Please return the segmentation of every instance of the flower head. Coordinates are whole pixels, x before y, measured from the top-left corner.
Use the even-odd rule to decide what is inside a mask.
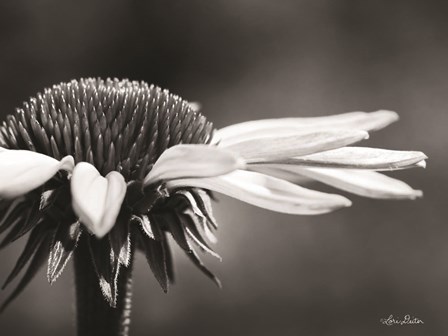
[[[197,266],[219,286],[219,281],[202,263],[194,247],[218,257],[208,242],[217,242],[213,232],[218,228],[211,209],[210,192],[222,193],[260,207],[283,213],[308,215],[326,213],[352,204],[344,196],[307,189],[298,184],[314,180],[360,195],[377,198],[416,198],[422,194],[404,183],[381,174],[376,171],[410,168],[424,165],[425,155],[419,152],[395,151],[349,146],[368,137],[368,132],[384,127],[397,119],[397,114],[387,111],[370,113],[356,112],[331,117],[262,120],[233,125],[214,132],[211,123],[187,102],[165,90],[142,83],[115,80],[83,79],[56,85],[33,98],[7,119],[0,128],[0,215],[0,232],[10,229],[0,246],[4,246],[30,232],[27,244],[5,285],[15,278],[31,258],[30,264],[17,288],[5,304],[9,303],[28,283],[43,263],[48,260],[47,274],[50,282],[54,282],[61,273],[82,238],[87,242],[93,262],[102,293],[112,307],[116,304],[118,275],[122,268],[129,268],[134,248],[144,252],[155,276],[165,291],[173,280],[173,265],[167,239],[169,233]]]

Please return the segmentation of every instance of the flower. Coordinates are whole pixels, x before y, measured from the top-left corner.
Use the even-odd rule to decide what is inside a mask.
[[[234,125],[214,131],[211,123],[198,111],[199,104],[192,106],[177,96],[155,86],[123,80],[82,79],[56,85],[31,99],[6,120],[0,128],[0,233],[10,229],[0,246],[1,248],[30,232],[28,241],[15,267],[6,281],[5,286],[14,279],[30,260],[30,264],[17,288],[5,302],[3,308],[22,291],[47,259],[47,278],[52,283],[57,279],[82,240],[88,248],[91,259],[94,267],[100,288],[110,306],[116,306],[118,291],[117,280],[121,270],[130,268],[135,247],[143,252],[156,278],[165,292],[173,279],[173,266],[167,235],[171,235],[198,268],[220,286],[220,281],[201,262],[194,246],[219,258],[209,245],[217,240],[212,231],[217,229],[210,201],[211,192],[222,193],[260,207],[283,213],[307,215],[326,213],[352,204],[345,196],[311,190],[299,185],[314,180],[360,195],[376,198],[416,198],[422,194],[404,183],[376,172],[424,166],[426,156],[420,152],[396,151],[349,146],[368,137],[368,131],[379,130],[397,119],[397,115],[391,111],[358,112],[326,117],[261,120]]]

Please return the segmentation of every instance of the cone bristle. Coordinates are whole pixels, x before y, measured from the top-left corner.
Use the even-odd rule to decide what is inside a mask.
[[[26,102],[0,126],[0,146],[12,149],[23,149],[36,151],[59,159],[66,155],[72,155],[77,162],[82,161],[92,162],[101,173],[106,174],[112,170],[120,171],[128,179],[145,160],[149,160],[145,165],[149,167],[168,147],[181,143],[207,143],[210,139],[212,124],[203,116],[191,108],[187,101],[156,86],[141,82],[125,80],[86,78],[56,85]]]

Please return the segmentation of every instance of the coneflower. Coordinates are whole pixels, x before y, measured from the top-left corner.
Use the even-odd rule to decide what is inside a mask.
[[[263,120],[239,124],[215,131],[211,123],[188,102],[155,86],[124,80],[83,79],[56,85],[31,99],[6,119],[0,129],[0,233],[10,229],[0,244],[0,248],[29,233],[28,242],[4,286],[8,284],[29,264],[17,287],[3,305],[2,310],[21,292],[47,260],[47,278],[51,284],[58,278],[72,255],[74,259],[77,294],[78,335],[127,335],[130,321],[133,258],[136,250],[143,251],[156,278],[165,292],[173,281],[173,264],[167,238],[170,234],[198,268],[220,286],[219,280],[201,262],[195,248],[219,257],[208,244],[216,241],[213,231],[217,229],[210,202],[212,190],[270,210],[293,214],[321,214],[352,204],[343,196],[310,190],[297,184],[305,180],[316,180],[353,193],[376,198],[416,198],[422,194],[404,183],[374,171],[424,166],[425,155],[420,152],[394,151],[348,146],[368,137],[367,131],[381,129],[397,119],[395,112],[381,111],[370,113],[356,112],[330,117]]]

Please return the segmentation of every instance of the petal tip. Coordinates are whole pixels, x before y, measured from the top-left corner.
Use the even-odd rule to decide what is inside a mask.
[[[427,165],[426,160],[421,160],[423,161],[419,161],[416,165],[418,167],[425,169]]]
[[[95,230],[95,232],[93,232],[93,233],[97,239],[101,239],[111,230],[103,231]]]
[[[337,195],[338,197],[338,202],[334,204],[334,206],[332,210],[330,211],[335,210],[350,207],[352,206],[352,201],[343,196],[339,195]]]
[[[352,201],[346,198],[345,197],[345,201],[343,207],[351,207],[352,205]]]
[[[414,200],[420,198],[424,197],[423,196],[423,191],[419,190],[413,190],[412,194],[410,196],[411,199]]]
[[[72,172],[75,166],[74,158],[70,155],[66,156],[60,160],[60,169],[64,170],[68,172]]]
[[[389,110],[383,109],[379,110],[375,113],[381,114],[387,117],[391,123],[399,120],[399,116],[397,112]]]
[[[106,175],[106,179],[111,179],[111,178],[115,179],[122,185],[126,185],[126,182],[124,177],[120,172],[116,171],[111,171]]]

